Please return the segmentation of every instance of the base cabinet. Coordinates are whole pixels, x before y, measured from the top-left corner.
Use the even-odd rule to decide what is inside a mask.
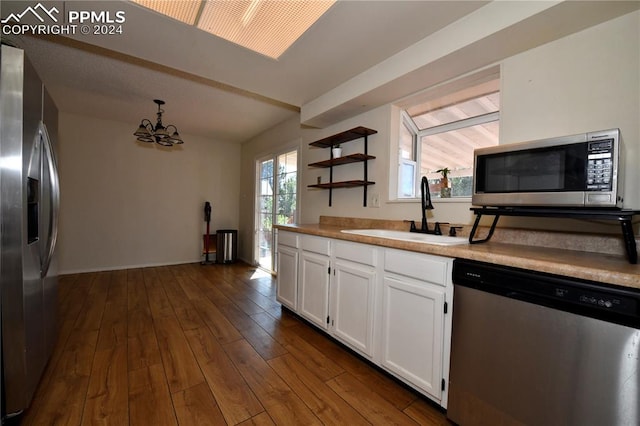
[[[300,280],[299,285],[300,293],[299,314],[319,327],[326,330],[328,328],[329,314],[329,275],[330,261],[328,256],[323,255],[303,250],[300,259]]]
[[[370,357],[373,357],[373,346],[374,304],[376,277],[375,268],[339,259],[335,261],[332,292],[331,326],[335,337],[354,349]]]
[[[448,396],[448,387],[453,289],[451,278],[453,259],[437,256],[301,234],[294,247],[290,239],[278,240],[278,300],[307,320],[357,352],[446,408]],[[290,246],[282,245],[289,240]]]
[[[445,294],[444,288],[426,284],[422,282],[385,276],[383,283],[382,344],[382,366],[404,378],[440,400],[442,392],[443,334]]]
[[[448,399],[448,383],[451,335],[453,291],[452,275],[453,259],[392,249],[384,249],[384,270],[382,284],[381,366],[422,391],[446,408]]]
[[[297,304],[298,292],[298,261],[297,237],[295,234],[286,232],[278,231],[278,243],[276,253],[276,265],[277,277],[276,300],[290,309],[297,312],[298,308]],[[292,245],[284,245],[288,243]]]

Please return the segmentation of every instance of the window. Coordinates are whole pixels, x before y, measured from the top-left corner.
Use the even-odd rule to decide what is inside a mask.
[[[416,164],[416,150],[417,130],[408,117],[403,117],[400,133],[399,144],[399,181],[398,196],[401,198],[415,198],[416,176],[417,171]]]
[[[297,172],[298,154],[296,150],[279,155],[277,158],[278,169],[277,182],[276,217],[276,224],[290,224],[295,223],[296,217],[297,185]]]
[[[296,222],[297,186],[298,153],[296,149],[277,155],[272,155],[258,160],[256,164],[258,177],[256,189],[256,209],[257,237],[255,241],[255,262],[264,269],[273,271],[275,267],[273,253],[273,224],[287,224]]]
[[[473,157],[474,149],[498,144],[500,99],[499,84],[499,76],[494,69],[481,75],[469,77],[415,97],[402,105],[401,120],[398,143],[398,198],[415,198],[421,176],[427,176],[432,199],[472,197]]]

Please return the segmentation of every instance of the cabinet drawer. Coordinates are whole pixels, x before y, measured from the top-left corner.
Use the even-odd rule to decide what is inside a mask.
[[[298,248],[298,234],[290,232],[282,231],[278,230],[278,244],[284,245],[296,248]]]
[[[329,256],[330,252],[330,240],[326,238],[306,235],[301,235],[300,240],[301,248],[304,250]]]
[[[449,280],[448,276],[451,272],[448,266],[452,259],[438,257],[429,255],[395,250],[385,250],[384,268],[387,271],[414,278],[422,281],[426,281],[445,286]]]
[[[334,244],[334,253],[337,258],[348,260],[368,265],[375,266],[375,257],[376,249],[371,246],[360,244],[341,241],[337,240]]]

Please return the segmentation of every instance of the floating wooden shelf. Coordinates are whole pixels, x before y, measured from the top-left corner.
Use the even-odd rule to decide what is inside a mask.
[[[333,188],[348,188],[365,186],[374,184],[376,183],[371,181],[357,180],[351,180],[347,181],[343,181],[324,183],[309,185],[307,186],[310,188],[328,189]]]
[[[366,161],[377,158],[374,156],[358,153],[354,154],[349,155],[322,161],[309,164],[310,167],[328,168],[329,167],[346,164]]]
[[[361,126],[342,132],[320,140],[310,143],[310,146],[322,148],[332,148],[337,145],[358,139],[364,138],[364,153],[357,153],[335,158],[331,152],[328,160],[316,162],[309,164],[310,167],[329,168],[329,182],[309,185],[308,188],[329,189],[329,206],[332,206],[332,190],[335,188],[342,188],[363,187],[363,206],[367,206],[367,187],[376,183],[368,180],[368,169],[367,165],[368,161],[375,158],[375,156],[368,155],[368,136],[376,133],[378,131]],[[333,167],[358,162],[363,163],[363,180],[352,180],[336,182],[333,181]]]
[[[322,148],[327,148],[343,143],[347,142],[377,133],[377,131],[375,130],[360,126],[355,128],[354,128],[311,143],[309,145]]]

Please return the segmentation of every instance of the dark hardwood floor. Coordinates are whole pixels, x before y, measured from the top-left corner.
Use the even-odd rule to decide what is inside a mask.
[[[328,424],[345,425],[368,424],[382,425],[399,424],[449,425],[442,412],[422,397],[372,366],[285,310],[275,300],[275,282],[270,275],[247,265],[240,264],[203,266],[195,264],[60,276],[59,307],[59,340],[31,406],[20,419],[22,425],[145,425]]]

